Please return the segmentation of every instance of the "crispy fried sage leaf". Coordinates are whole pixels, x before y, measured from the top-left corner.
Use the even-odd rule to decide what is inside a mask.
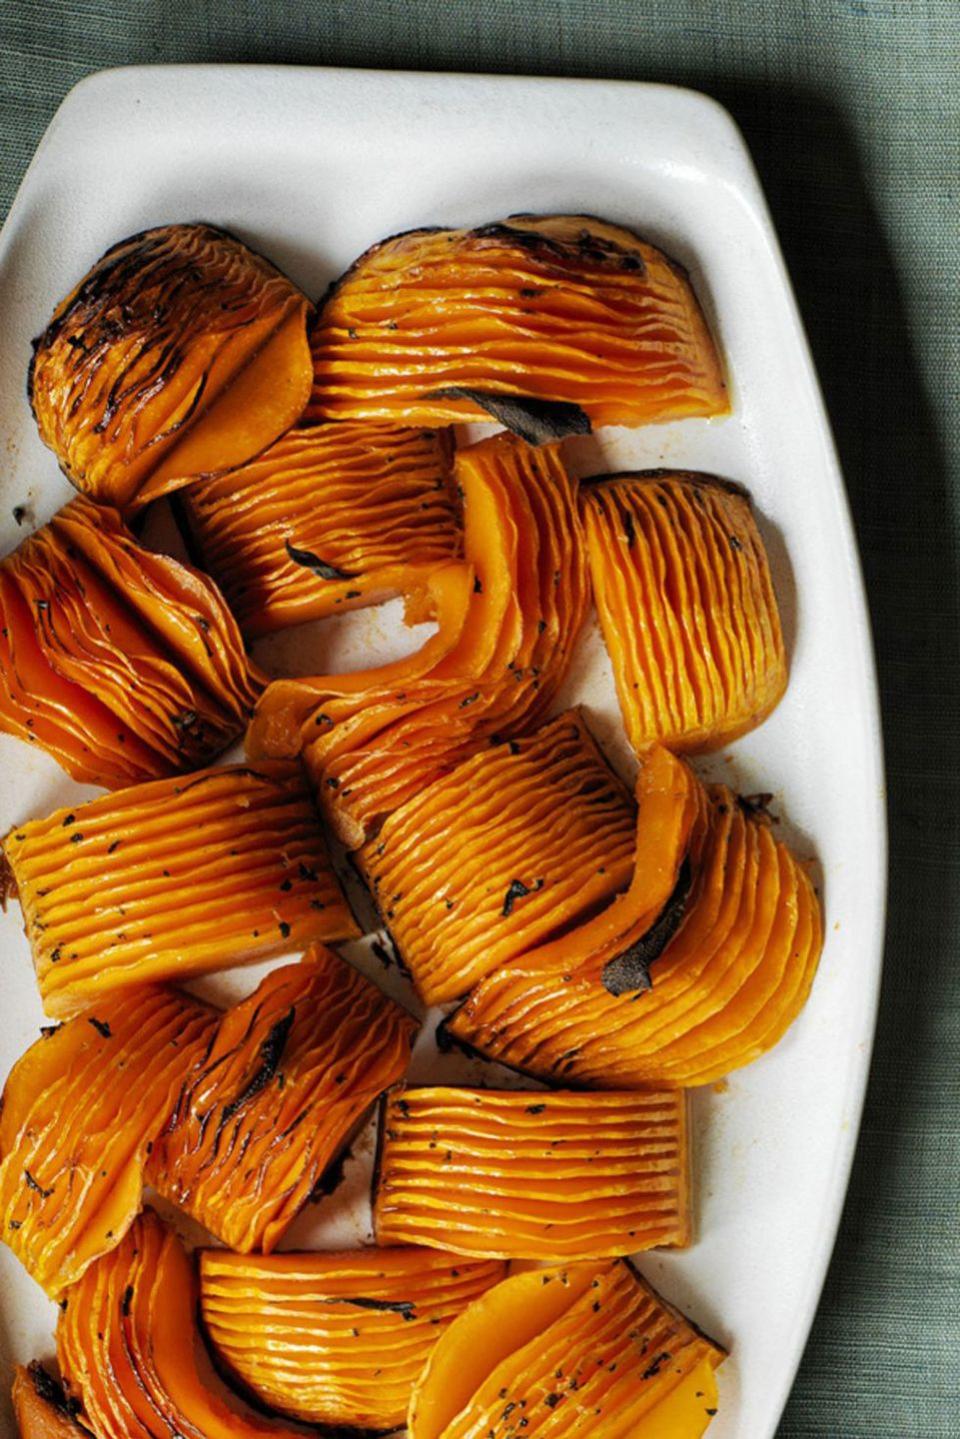
[[[287,553],[292,562],[310,570],[319,577],[328,580],[344,580],[355,578],[354,574],[339,569],[327,563],[311,551],[297,548],[285,540],[285,545]]]
[[[530,444],[539,445],[556,441],[571,435],[591,434],[591,423],[586,413],[576,404],[541,399],[536,397],[486,392],[462,386],[454,386],[431,391],[427,398],[465,400],[483,409],[502,425]]]
[[[652,927],[633,944],[605,964],[602,974],[602,983],[608,992],[617,997],[633,992],[642,992],[652,989],[650,966],[660,955],[679,928],[684,917],[692,883],[692,870],[686,859],[681,868],[672,894]]]

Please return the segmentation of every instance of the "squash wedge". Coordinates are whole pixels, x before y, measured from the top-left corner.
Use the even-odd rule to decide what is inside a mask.
[[[34,346],[27,388],[41,438],[53,451],[70,482],[96,501],[122,508],[142,504],[201,475],[226,470],[251,459],[297,421],[310,395],[311,365],[306,329],[310,303],[275,267],[226,232],[204,224],[175,224],[148,230],[124,240],[107,251],[58,307]]]
[[[27,1366],[19,1365],[15,1368],[11,1399],[20,1439],[85,1439],[90,1434],[76,1419],[76,1406],[67,1397],[62,1387],[39,1362],[33,1361]]]
[[[404,424],[446,424],[494,417],[532,440],[552,439],[599,424],[634,425],[725,412],[729,404],[717,352],[687,275],[675,262],[624,227],[585,215],[517,215],[504,222],[457,230],[416,230],[385,240],[361,256],[322,300],[312,334],[315,381],[307,415],[317,419],[382,419]]]

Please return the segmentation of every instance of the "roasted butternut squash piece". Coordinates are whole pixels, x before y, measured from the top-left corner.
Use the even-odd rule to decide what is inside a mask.
[[[574,485],[557,446],[531,447],[512,435],[502,434],[458,452],[454,474],[464,498],[465,555],[473,570],[473,593],[456,642],[428,666],[421,655],[383,671],[270,686],[261,701],[247,741],[251,753],[287,753],[299,743],[332,825],[346,843],[355,848],[395,809],[500,734],[528,734],[546,713],[566,672],[585,612],[589,591]]]
[[[90,1432],[79,1424],[75,1416],[77,1407],[66,1396],[62,1387],[39,1362],[33,1361],[27,1366],[18,1365],[15,1370],[11,1398],[20,1439],[86,1439]]]
[[[616,1260],[531,1271],[514,1275],[487,1292],[451,1324],[434,1349],[415,1388],[408,1417],[409,1439],[467,1439],[467,1435],[556,1436],[586,1433],[598,1439],[698,1439],[716,1408],[716,1386],[709,1378],[695,1405],[672,1402],[690,1375],[711,1375],[725,1357],[723,1351],[653,1291],[626,1261]],[[678,1427],[666,1430],[661,1422],[671,1403]]]
[[[441,1003],[462,995],[483,976],[565,928],[576,925],[627,885],[631,873],[635,825],[628,793],[603,760],[578,710],[547,723],[531,738],[492,744],[406,802],[358,852],[359,866],[425,1003]]]
[[[507,1276],[504,1262],[475,1261],[425,1248],[404,1247],[327,1253],[294,1253],[249,1257],[218,1250],[204,1250],[200,1257],[200,1302],[205,1331],[218,1357],[259,1401],[305,1423],[380,1431],[403,1427],[413,1386],[438,1338],[465,1307]]]
[[[47,749],[75,779],[112,788],[181,772],[211,761],[242,733],[265,679],[246,657],[241,633],[215,586],[196,570],[142,548],[125,527],[118,512],[81,497],[71,502],[0,564],[0,728]]]
[[[316,940],[355,938],[358,931],[333,871],[305,776],[296,762],[267,761],[257,767],[230,766],[134,787],[27,823],[7,835],[2,848],[18,893],[46,1013],[63,1018],[115,991],[148,981],[182,979],[297,948]]]
[[[124,508],[143,503],[206,473],[220,472],[248,461],[297,421],[310,395],[311,365],[306,332],[309,302],[274,266],[232,236],[207,224],[174,224],[133,235],[109,249],[62,302],[35,344],[27,388],[39,431],[73,485],[99,502]]]
[[[270,972],[250,997],[224,1015],[205,1060],[181,1092],[177,1109],[151,1155],[148,1176],[156,1191],[185,1209],[230,1248],[271,1251],[381,1093],[405,1074],[418,1023],[332,951],[317,945],[300,962]]]
[[[175,1233],[149,1208],[139,1216],[119,1246],[94,1264],[70,1291],[57,1323],[58,1361],[70,1399],[80,1401],[82,1417],[100,1439],[169,1439],[172,1434],[188,1439],[293,1439],[293,1431],[248,1417],[207,1388],[197,1366],[197,1315],[198,1287],[192,1263]]]
[[[625,728],[636,751],[658,740],[676,751],[715,750],[761,722],[779,702],[787,685],[787,660],[767,556],[746,494],[736,487],[705,475],[657,471],[614,477],[582,487],[582,505],[592,579],[603,636],[610,655]]]
[[[804,867],[759,816],[744,808],[724,786],[712,790],[709,818],[682,927],[651,960],[631,987],[628,966],[618,966],[617,945],[597,944],[586,926],[579,954],[573,934],[566,955],[522,958],[485,978],[449,1022],[451,1035],[488,1056],[540,1078],[601,1087],[688,1086],[713,1082],[763,1054],[779,1040],[803,1007],[812,984],[822,945],[822,918],[818,899]]]
[[[387,419],[406,424],[445,424],[494,417],[535,442],[590,428],[588,423],[633,425],[727,411],[728,400],[716,349],[686,274],[674,261],[627,229],[591,216],[519,216],[473,229],[412,231],[383,241],[362,255],[325,296],[312,335],[315,380],[308,415],[324,419]]]
[[[690,1191],[686,1096],[677,1091],[595,1094],[432,1087],[393,1092],[385,1101],[374,1207],[375,1230],[379,1244],[423,1244],[473,1256],[536,1259],[586,1259],[619,1256],[658,1246],[684,1246],[690,1242]]]
[[[245,634],[252,637],[287,626],[372,604],[423,584],[430,569],[459,555],[461,534],[450,470],[449,431],[403,429],[392,425],[347,423],[294,428],[253,461],[225,475],[201,480],[185,491],[181,501],[190,540],[224,592]]]
[[[145,986],[110,998],[64,1025],[50,1029],[16,1062],[5,1084],[0,1115],[0,1224],[3,1238],[39,1284],[54,1298],[75,1282],[93,1260],[120,1241],[140,1207],[146,1157],[192,1068],[212,1037],[216,1013],[188,995]]]

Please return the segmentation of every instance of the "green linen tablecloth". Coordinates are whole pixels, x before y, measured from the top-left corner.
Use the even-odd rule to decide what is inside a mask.
[[[780,1432],[785,1439],[940,1439],[960,1435],[960,1230],[957,1193],[960,1152],[960,847],[960,787],[956,755],[960,726],[958,522],[960,515],[960,231],[960,0],[430,0],[0,0],[0,213],[5,213],[40,136],[66,90],[90,70],[130,63],[260,61],[575,75],[675,82],[706,90],[727,105],[742,126],[761,171],[809,329],[850,489],[869,587],[883,693],[892,834],[892,887],[886,967],[877,1051],[850,1196],[818,1319]]]

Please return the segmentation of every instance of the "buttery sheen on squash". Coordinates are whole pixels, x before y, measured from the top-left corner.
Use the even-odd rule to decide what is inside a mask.
[[[589,587],[575,489],[557,444],[535,448],[504,432],[457,453],[454,475],[464,500],[464,549],[470,572],[466,594],[462,576],[449,576],[437,606],[438,636],[411,658],[372,671],[272,684],[262,697],[247,737],[250,755],[302,753],[332,825],[349,847],[358,847],[391,812],[499,735],[530,733],[546,714],[566,673],[587,606]]]
[[[629,795],[602,758],[579,711],[571,711],[549,722],[530,738],[493,743],[412,798],[386,820],[379,833],[358,852],[358,865],[423,999],[431,1005],[455,999],[495,969],[562,930],[577,924],[627,886],[632,869],[635,824]]]
[[[0,1119],[0,1223],[3,1238],[38,1283],[54,1298],[75,1282],[93,1260],[120,1241],[140,1207],[146,1157],[192,1068],[212,1036],[216,1012],[187,994],[145,986],[108,999],[64,1025],[46,1030],[15,1064],[5,1084]]]
[[[209,762],[240,736],[265,681],[245,655],[242,634],[214,584],[194,569],[141,547],[125,527],[119,512],[79,496],[0,563],[0,728],[47,750],[75,780],[114,788],[174,774]]]
[[[224,592],[244,632],[250,637],[378,602],[421,585],[432,568],[459,555],[461,536],[451,475],[449,431],[408,429],[386,424],[346,423],[294,428],[253,461],[225,475],[201,480],[184,492],[181,502],[192,543]]]
[[[89,1431],[79,1424],[75,1416],[75,1411],[60,1385],[39,1362],[33,1361],[27,1366],[19,1365],[15,1367],[11,1399],[20,1439],[88,1439]]]
[[[142,504],[205,473],[218,473],[251,459],[297,421],[310,395],[311,365],[306,326],[310,305],[302,293],[271,264],[228,233],[206,224],[173,224],[134,234],[107,251],[56,309],[50,323],[35,342],[27,388],[40,434],[73,484],[99,502],[123,507]]]
[[[504,1262],[467,1259],[425,1248],[400,1247],[325,1253],[285,1253],[266,1256],[245,1256],[214,1248],[200,1253],[200,1307],[206,1334],[220,1361],[261,1403],[304,1423],[383,1432],[403,1426],[412,1388],[437,1340],[466,1306],[507,1275]]]
[[[158,1192],[186,1210],[228,1246],[239,1251],[272,1250],[381,1093],[404,1076],[418,1023],[331,950],[315,945],[300,962],[271,971],[250,997],[224,1014],[205,1059],[182,1089],[174,1114],[152,1152],[147,1177]]]
[[[308,415],[317,419],[382,419],[404,424],[446,424],[494,417],[532,438],[553,438],[597,424],[639,425],[689,416],[723,414],[729,406],[718,354],[685,271],[627,228],[585,215],[516,215],[503,222],[456,230],[415,230],[383,241],[362,255],[325,296],[311,334],[315,377]]]
[[[823,940],[820,904],[806,869],[763,821],[725,787],[712,788],[707,822],[693,863],[694,875],[682,927],[650,961],[647,986],[610,986],[610,969],[620,945],[600,940],[589,925],[567,937],[565,951],[526,956],[485,977],[449,1022],[450,1035],[483,1054],[541,1079],[606,1088],[667,1087],[712,1083],[762,1055],[782,1037],[805,1003],[816,971]]]
[[[45,1011],[55,1017],[66,1017],[120,989],[157,980],[181,980],[322,941],[352,938],[359,932],[335,877],[306,778],[297,762],[266,761],[256,767],[235,765],[133,787],[26,823],[6,835],[2,849],[18,893]]]
[[[431,1245],[476,1257],[547,1260],[617,1257],[657,1246],[684,1246],[690,1242],[690,1186],[686,1098],[680,1091],[581,1093],[557,1090],[546,1092],[432,1087],[394,1092],[385,1099],[374,1205],[374,1224],[378,1243]]]
[[[492,1433],[503,1439],[549,1439],[589,1433],[591,1439],[700,1439],[717,1407],[716,1370],[725,1353],[655,1293],[627,1261],[615,1260],[528,1271],[513,1275],[478,1299],[450,1326],[435,1347],[415,1387],[408,1416],[409,1439],[467,1439]]]
[[[196,1363],[200,1342],[197,1326],[198,1287],[193,1266],[177,1235],[149,1208],[140,1215],[118,1247],[97,1261],[70,1291],[57,1323],[57,1355],[69,1398],[79,1400],[83,1419],[100,1439],[264,1439],[294,1439],[294,1431],[252,1418],[229,1406],[207,1387]]]
[[[638,752],[655,740],[681,751],[717,749],[760,723],[778,703],[787,685],[787,660],[767,556],[746,493],[708,475],[653,471],[615,476],[583,485],[581,501],[593,585],[601,628],[612,663],[622,716],[630,742]]]

